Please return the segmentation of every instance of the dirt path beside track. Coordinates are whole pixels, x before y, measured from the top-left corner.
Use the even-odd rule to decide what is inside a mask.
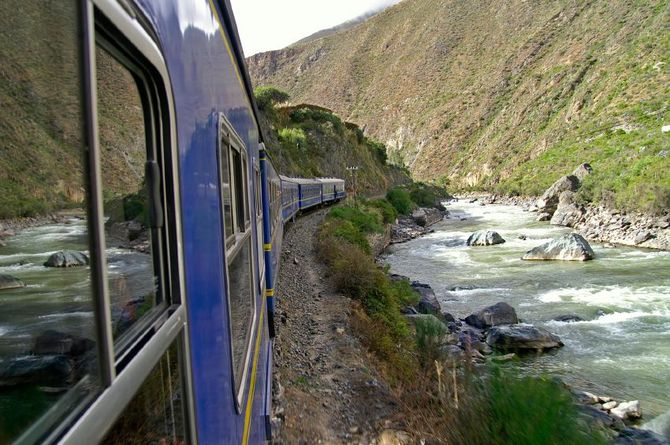
[[[396,444],[403,434],[390,433],[402,427],[395,397],[376,371],[371,359],[350,326],[352,303],[350,299],[336,292],[327,273],[327,268],[317,259],[314,244],[315,233],[327,210],[323,209],[304,216],[288,226],[285,232],[281,265],[277,287],[277,302],[274,383],[274,442],[284,444]]]

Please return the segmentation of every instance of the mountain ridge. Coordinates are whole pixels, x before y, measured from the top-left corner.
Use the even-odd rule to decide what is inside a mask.
[[[287,90],[295,100],[323,105],[365,128],[365,132],[387,144],[391,161],[407,165],[418,179],[438,180],[459,188],[474,188],[509,194],[540,194],[545,187],[582,162],[590,162],[596,171],[585,188],[585,198],[623,207],[655,211],[670,206],[670,164],[667,157],[670,135],[661,131],[670,121],[670,5],[659,1],[526,2],[520,1],[407,0],[385,10],[356,27],[331,36],[250,57],[247,62],[255,84],[271,84]]]

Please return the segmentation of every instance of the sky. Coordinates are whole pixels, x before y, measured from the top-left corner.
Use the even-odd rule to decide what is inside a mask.
[[[329,28],[373,10],[377,10],[399,2],[401,0],[231,0],[232,7],[245,56],[250,56],[256,53],[283,48],[317,31]]]

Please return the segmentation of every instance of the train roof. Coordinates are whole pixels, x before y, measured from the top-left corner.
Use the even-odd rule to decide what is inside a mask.
[[[319,179],[313,178],[288,177],[283,175],[279,175],[282,180],[282,181],[291,182],[299,184],[318,184],[322,183],[318,180]]]
[[[333,178],[316,178],[317,181],[323,183],[343,183],[344,181],[343,179],[337,178],[331,177]]]

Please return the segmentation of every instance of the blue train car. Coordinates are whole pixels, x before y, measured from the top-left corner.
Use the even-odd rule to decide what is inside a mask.
[[[54,237],[53,250],[77,249],[89,264],[54,282],[59,304],[45,304],[42,286],[28,286],[11,292],[15,297],[37,302],[13,320],[4,318],[1,351],[0,438],[1,442],[86,444],[101,443],[263,443],[269,439],[271,352],[267,313],[259,132],[250,85],[229,4],[223,0],[162,1],[66,0],[55,2],[7,0],[0,5],[3,23],[2,64],[11,67],[5,86],[25,84],[34,96],[12,102],[13,112],[24,114],[22,134],[41,134],[52,160],[67,159],[54,182],[61,185],[63,199],[86,210],[69,223],[78,233],[68,238]],[[38,263],[34,266],[39,275],[21,276],[31,284],[60,275]],[[25,338],[24,345],[6,346],[17,338]],[[3,312],[13,311],[2,298]],[[43,122],[54,129],[41,133]],[[21,134],[2,134],[18,141]],[[280,199],[280,188],[274,187],[275,200]],[[39,114],[31,100],[41,103]],[[12,324],[5,337],[5,322]]]
[[[298,181],[299,178],[292,178],[281,175],[282,211],[282,217],[285,222],[292,218],[294,218],[300,209],[300,185]]]
[[[302,211],[310,208],[322,203],[322,184],[316,179],[292,178],[292,180],[298,184],[299,208]]]
[[[336,201],[341,199],[345,197],[344,192],[344,180],[336,178],[316,178],[322,185],[322,199],[324,203]]]
[[[25,169],[49,176],[43,191],[19,178],[11,190],[53,211],[67,207],[67,212],[0,242],[0,275],[12,274],[13,286],[0,291],[0,443],[127,444],[202,444],[265,443],[269,440],[275,285],[280,262],[284,221],[302,210],[324,203],[321,181],[279,177],[264,149],[251,87],[228,0],[123,0],[52,1],[6,0],[0,3],[0,20],[7,31],[2,37],[3,86],[11,98],[0,118],[0,134],[10,147],[23,147]]]

